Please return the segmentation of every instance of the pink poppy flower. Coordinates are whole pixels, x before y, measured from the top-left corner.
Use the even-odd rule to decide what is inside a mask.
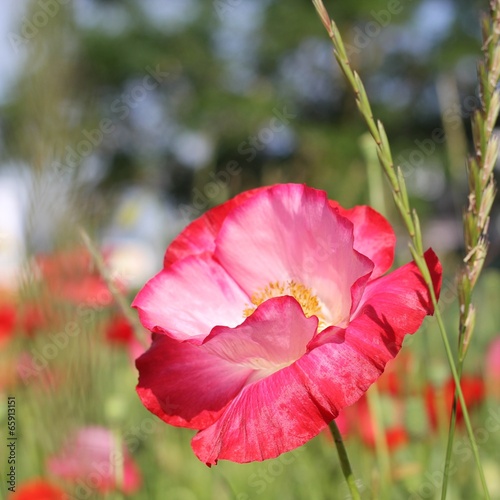
[[[488,388],[491,395],[497,399],[500,399],[500,336],[497,336],[490,344],[487,350],[485,369],[485,376],[488,383]]]
[[[60,370],[55,367],[48,365],[47,361],[42,357],[36,354],[34,355],[25,351],[19,354],[15,361],[16,381],[21,381],[25,384],[36,385],[37,390],[43,391],[47,393],[52,393],[61,387],[65,378],[64,374]]]
[[[213,209],[191,223],[167,249],[164,268],[144,286],[133,302],[143,325],[154,333],[151,347],[136,362],[139,373],[138,393],[144,405],[167,423],[199,430],[191,444],[198,458],[210,466],[222,458],[242,463],[272,458],[300,446],[321,432],[341,409],[356,402],[383,371],[387,362],[396,356],[406,333],[414,333],[433,309],[426,286],[414,262],[408,264],[383,277],[393,262],[395,241],[393,230],[382,216],[367,206],[346,209],[327,199],[326,193],[303,185],[285,184],[248,191]],[[431,249],[425,254],[438,293],[442,267]]]
[[[53,475],[74,483],[79,490],[79,494],[86,495],[85,499],[95,491],[104,493],[119,489],[126,493],[132,493],[138,490],[142,481],[139,470],[124,446],[120,447],[115,437],[111,431],[105,428],[96,426],[83,428],[70,437],[58,455],[50,458],[47,462],[47,468]],[[121,485],[117,482],[121,476]]]

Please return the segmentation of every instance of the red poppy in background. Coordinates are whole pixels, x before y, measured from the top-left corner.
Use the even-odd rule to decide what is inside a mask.
[[[47,460],[47,468],[53,475],[65,480],[77,483],[79,488],[86,491],[88,497],[95,491],[105,493],[116,490],[120,490],[126,493],[133,493],[139,489],[141,482],[141,476],[139,470],[124,446],[120,444],[110,429],[94,426],[83,428],[70,437],[59,454]],[[116,484],[119,477],[123,478],[121,484]]]
[[[154,333],[151,348],[136,361],[139,372],[138,394],[146,408],[170,424],[200,430],[191,443],[198,458],[209,465],[223,459],[244,462],[272,458],[300,446],[318,434],[345,407],[356,402],[383,371],[387,362],[396,356],[406,333],[414,333],[433,309],[425,283],[413,262],[383,276],[393,263],[395,235],[387,220],[369,207],[361,206],[347,210],[327,198],[325,193],[302,185],[284,184],[246,192],[207,213],[189,225],[166,251],[164,269],[147,283],[133,302],[145,327]],[[425,254],[437,294],[440,288],[441,266],[431,249]]]
[[[38,330],[46,329],[50,326],[53,328],[58,322],[57,315],[54,313],[52,305],[47,300],[42,303],[37,303],[33,301],[21,300],[19,297],[6,302],[0,302],[0,346],[14,336],[15,330],[21,335],[29,337],[33,337]]]
[[[132,325],[129,322],[123,315],[114,315],[109,321],[106,326],[105,335],[107,341],[112,344],[128,345],[134,338],[134,333]]]
[[[0,347],[5,344],[9,342],[13,335],[16,324],[16,309],[14,304],[9,302],[2,302],[0,305]]]
[[[452,408],[455,390],[456,386],[454,381],[451,377],[441,389],[431,385],[426,388],[425,397],[427,410],[432,428],[438,428],[439,416],[440,411],[446,412],[446,418],[450,415]],[[485,395],[485,383],[481,377],[464,375],[461,379],[461,387],[468,410],[478,406],[484,401]],[[460,403],[458,400],[457,413],[457,423],[460,424],[463,420],[463,411]]]
[[[144,352],[144,348],[136,338],[134,332],[133,326],[129,322],[126,317],[120,314],[116,314],[107,322],[105,329],[105,337],[108,343],[112,345],[116,345],[124,347],[128,350],[131,359],[134,361]]]
[[[46,300],[41,303],[28,302],[21,305],[20,312],[19,326],[24,335],[32,338],[39,330],[44,330],[50,327],[53,328],[60,323],[61,320],[53,309],[53,304],[49,301]]]
[[[67,494],[57,486],[43,479],[33,479],[20,484],[16,489],[15,493],[10,495],[9,499],[14,500],[70,500]]]
[[[7,390],[15,386],[17,379],[16,362],[11,352],[7,349],[11,340],[13,337],[16,324],[16,309],[14,303],[10,301],[2,301],[0,304],[0,363],[2,367],[0,371],[0,392]]]
[[[113,299],[107,285],[98,272],[92,262],[92,258],[87,250],[83,248],[77,248],[72,250],[37,256],[36,261],[43,280],[46,284],[50,293],[59,299],[79,304],[85,304],[93,306],[105,306],[110,304]]]
[[[405,384],[411,376],[411,369],[413,362],[413,358],[410,352],[402,352],[392,361],[387,365],[383,374],[377,382],[378,389],[381,393],[390,394],[391,396],[399,398],[407,394],[409,389]]]
[[[339,415],[344,423],[344,434],[349,436],[352,432],[360,436],[365,445],[372,448],[376,447],[376,435],[374,418],[370,409],[366,395],[363,395],[355,404],[346,408]],[[404,403],[395,399],[391,401],[394,412],[392,416],[393,424],[384,426],[385,437],[388,448],[392,450],[409,443],[409,436],[404,423]]]

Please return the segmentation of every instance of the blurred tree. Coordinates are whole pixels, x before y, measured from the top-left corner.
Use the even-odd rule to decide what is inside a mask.
[[[64,81],[67,97],[56,91],[66,110],[71,110],[73,139],[60,139],[76,152],[80,180],[85,180],[85,197],[95,200],[86,206],[103,206],[96,199],[120,193],[123,188],[134,185],[147,185],[175,204],[191,202],[194,187],[202,191],[211,173],[223,172],[230,161],[237,161],[243,174],[231,177],[229,185],[208,200],[206,208],[241,190],[268,182],[303,181],[326,190],[347,206],[366,200],[366,173],[357,139],[365,131],[333,58],[330,45],[308,0],[241,0],[187,1],[125,0],[79,0],[64,6],[29,44],[30,51],[48,37],[55,25],[67,30],[64,46],[59,48],[58,62],[69,53],[73,77]],[[417,2],[402,0],[365,0],[357,2],[336,2],[330,7],[344,35],[353,60],[364,78],[378,114],[384,121],[403,166],[416,180],[409,185],[424,212],[430,202],[445,211],[454,209],[443,173],[447,161],[444,140],[436,141],[432,132],[443,127],[443,117],[458,126],[473,111],[475,91],[475,65],[479,40],[478,11],[487,6],[479,1],[424,0]],[[27,72],[5,108],[3,133],[9,157],[22,157],[24,153],[10,139],[15,132],[25,134],[24,122],[33,110],[26,85],[32,79]],[[459,95],[458,109],[440,109],[435,82],[445,73],[456,81]],[[63,71],[53,57],[43,57],[38,63],[59,81]],[[41,86],[40,102],[57,87],[48,80]],[[41,7],[34,1],[25,19],[34,19]],[[77,152],[83,141],[92,142],[88,156]],[[58,148],[53,161],[65,164],[67,160]],[[462,174],[455,182],[466,182]]]

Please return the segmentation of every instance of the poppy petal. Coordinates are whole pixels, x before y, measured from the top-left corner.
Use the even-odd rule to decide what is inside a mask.
[[[216,325],[236,326],[244,321],[244,309],[250,300],[222,267],[207,254],[201,254],[177,261],[150,280],[138,294],[131,305],[138,309],[140,321],[149,330],[167,334],[179,340],[205,338]]]
[[[405,334],[415,332],[427,314],[432,313],[432,306],[426,286],[415,264],[411,263],[368,285],[370,289],[356,313],[356,317],[345,330],[331,327],[311,341],[308,352],[293,364],[244,388],[225,410],[214,424],[193,437],[192,446],[199,459],[210,465],[221,459],[243,462],[272,458],[300,446],[319,433],[343,408],[356,402],[382,373],[387,362],[396,356]],[[440,284],[440,263],[430,249],[425,255],[438,293]]]
[[[283,367],[291,364],[305,354],[308,343],[316,333],[319,320],[314,316],[306,318],[300,305],[295,299],[289,296],[284,296],[267,300],[241,325],[235,328],[221,327],[216,327],[205,341],[203,346],[207,351],[233,363],[255,369],[257,373],[252,376],[252,380],[268,375]]]
[[[354,233],[354,249],[371,259],[375,266],[372,275],[372,279],[380,276],[386,272],[391,267],[394,260],[396,237],[394,231],[389,223],[384,217],[369,206],[356,206],[350,209],[346,209],[342,207],[335,201],[329,200],[330,206],[337,210],[339,214],[348,219],[353,223]]]
[[[176,261],[192,255],[208,252],[214,253],[215,245],[215,240],[222,224],[230,211],[260,191],[267,189],[267,186],[246,191],[225,202],[209,210],[200,217],[191,222],[171,244],[167,249],[164,258],[164,267],[167,267]]]
[[[324,429],[338,414],[340,409],[360,397],[367,388],[364,377],[358,375],[358,366],[363,366],[363,374],[372,380],[380,372],[349,344],[326,344],[303,356],[296,363],[245,387],[225,410],[214,424],[198,433],[192,440],[192,447],[199,459],[208,465],[216,464],[220,458],[242,463],[273,458],[304,444]]]
[[[341,324],[348,319],[352,305],[351,288],[356,281],[371,274],[373,262],[353,249],[353,230],[352,223],[335,212],[328,204],[326,193],[297,184],[276,185],[258,193],[227,215],[216,241],[215,257],[247,294],[251,296],[266,288],[271,283],[284,283],[295,281],[313,290],[326,307],[326,322],[330,324]]]
[[[153,335],[153,342],[149,350],[136,360],[136,365],[140,375],[137,391],[142,402],[147,409],[168,423],[176,426],[200,429],[212,424],[220,414],[224,408],[240,391],[253,371],[251,369],[228,362],[209,352],[201,346],[186,342],[178,342],[165,335]]]
[[[318,321],[316,317],[306,318],[296,300],[288,296],[267,300],[241,325],[235,328],[217,327],[201,346],[187,342],[180,343],[164,335],[155,335],[151,348],[136,361],[140,376],[137,391],[144,405],[152,412],[172,425],[201,429],[212,424],[228,404],[246,384],[264,377],[292,363],[306,352],[306,346],[316,332]]]

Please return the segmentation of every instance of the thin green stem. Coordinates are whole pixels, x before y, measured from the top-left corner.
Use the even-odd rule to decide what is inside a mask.
[[[109,274],[108,270],[100,253],[85,230],[80,227],[80,235],[86,247],[91,255],[100,274],[106,283],[109,289],[121,311],[129,323],[132,325],[134,333],[137,339],[146,350],[149,347],[143,328],[124,296],[117,287]]]
[[[456,393],[460,402],[467,431],[470,440],[473,453],[478,469],[483,490],[486,499],[489,500],[490,497],[486,480],[480,459],[478,447],[475,439],[466,404],[460,384],[460,377],[453,361],[453,357],[442,318],[435,299],[435,294],[433,294],[433,303],[435,303],[436,317],[443,340],[448,360],[451,360],[450,367],[456,386]],[[449,459],[445,464],[445,470],[447,463],[449,471]],[[453,439],[451,439],[450,448],[452,445]],[[445,483],[443,480],[443,488],[445,487]]]
[[[367,393],[367,398],[369,410],[372,417],[375,437],[375,448],[377,460],[377,464],[380,474],[380,497],[385,498],[388,496],[390,488],[391,472],[391,467],[389,451],[383,419],[380,394],[377,384],[374,384]],[[377,145],[370,134],[366,132],[361,137],[359,141],[360,146],[365,159],[367,175],[369,197],[371,206],[384,215],[386,215],[386,211],[384,191],[384,182],[377,155]]]
[[[441,500],[446,500],[448,482],[449,480],[451,461],[451,457],[453,445],[457,415],[458,395],[455,390],[452,412],[450,420],[447,444],[445,466],[443,476],[443,481],[441,495]],[[459,363],[457,368],[459,379],[462,374],[463,363]]]
[[[462,389],[461,389],[459,372],[456,367],[441,312],[438,306],[438,302],[430,276],[426,276],[425,269],[420,268],[419,256],[414,254],[417,265],[421,271],[428,286],[435,312],[435,316],[442,339],[452,375],[454,381],[456,386],[456,393],[461,406],[464,420],[479,474],[486,500],[490,500],[490,497],[486,480],[479,455],[479,450],[476,442]],[[445,467],[450,460],[447,456],[448,460],[445,463]],[[449,445],[451,450],[452,441]]]
[[[377,384],[374,384],[367,393],[368,407],[373,420],[373,424],[375,437],[375,448],[377,459],[377,464],[380,470],[381,484],[380,496],[387,499],[391,476],[391,465],[389,451],[385,429],[383,423],[380,395]]]
[[[351,495],[354,500],[360,500],[360,495],[356,485],[354,477],[342,436],[334,419],[329,425],[336,447],[341,465],[342,471],[348,485]]]
[[[113,433],[115,440],[114,446],[111,452],[110,459],[111,465],[114,469],[115,479],[118,491],[116,492],[119,496],[115,498],[123,498],[123,494],[122,492],[124,484],[124,468],[123,445],[123,439],[119,431],[116,429]]]
[[[372,137],[369,133],[364,133],[360,138],[359,143],[365,160],[367,176],[370,205],[383,215],[387,217],[387,210],[385,202],[386,196],[384,192],[384,182],[383,175],[380,168],[377,153],[377,147]]]
[[[228,495],[231,499],[232,500],[238,500],[238,496],[235,491],[230,482],[224,474],[219,469],[219,475],[218,477],[223,486],[224,489]]]

